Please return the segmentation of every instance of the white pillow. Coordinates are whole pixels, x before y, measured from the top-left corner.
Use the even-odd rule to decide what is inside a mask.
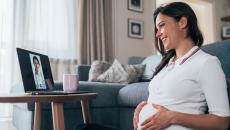
[[[146,65],[144,72],[142,76],[142,80],[145,81],[150,81],[153,75],[153,74],[155,71],[156,66],[159,64],[162,58],[162,56],[160,55],[153,55],[148,57],[141,63]]]

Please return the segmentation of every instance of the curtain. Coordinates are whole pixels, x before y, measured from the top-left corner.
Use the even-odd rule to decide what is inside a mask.
[[[80,64],[90,64],[95,60],[113,61],[112,38],[112,0],[79,0],[80,11],[78,12],[80,13],[79,20],[79,34],[78,32],[79,40],[78,45],[79,51],[78,56],[78,60]]]
[[[50,63],[52,70],[53,79],[56,80],[62,80],[63,76],[62,78],[63,74],[65,74],[66,72],[66,74],[75,72],[75,70],[74,70],[77,63],[77,60],[71,59],[62,59],[54,58],[50,58]]]
[[[21,6],[17,9],[20,13],[16,15],[21,17],[18,28],[19,36],[16,36],[17,46],[37,52],[42,53],[47,55],[51,58],[57,59],[54,64],[52,59],[51,62],[51,67],[54,79],[55,80],[62,80],[62,74],[67,73],[73,73],[70,68],[74,67],[76,62],[63,62],[61,61],[71,60],[75,61],[77,57],[77,46],[76,42],[77,38],[75,34],[77,29],[76,25],[77,17],[77,7],[78,2],[75,0],[22,0],[17,2],[16,6]],[[69,68],[63,69],[56,69],[64,66]]]
[[[0,0],[0,89],[0,93],[10,93],[11,86],[17,84],[22,83],[19,65],[16,52],[16,47],[18,47],[26,49],[47,55],[53,59],[57,60],[51,60],[51,64],[54,64],[52,69],[53,71],[54,80],[62,80],[62,73],[73,73],[72,69],[75,64],[76,66],[77,50],[77,46],[76,42],[78,38],[76,34],[78,27],[76,21],[78,20],[78,16],[77,12],[78,2],[75,0]],[[1,104],[0,111],[0,117],[10,117],[9,104]],[[64,69],[59,69],[63,67],[67,67]]]
[[[48,54],[51,58],[69,58],[73,59],[76,58],[76,46],[74,30],[75,26],[75,0],[26,0],[24,5],[26,6],[24,10],[25,16],[23,24],[26,26],[22,30],[24,35],[22,41],[23,47],[38,51],[44,53]]]
[[[14,69],[13,65],[15,64],[14,57],[13,49],[14,47],[13,42],[14,44],[14,38],[13,30],[14,30],[13,26],[14,20],[14,16],[13,18],[14,11],[12,6],[14,2],[13,0],[2,0],[0,4],[0,93],[9,93],[10,89],[11,83],[15,82],[14,78]],[[9,104],[0,104],[0,116],[3,117],[7,118],[9,115]]]

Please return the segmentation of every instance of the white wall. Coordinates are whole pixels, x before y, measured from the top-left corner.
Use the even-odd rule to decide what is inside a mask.
[[[154,54],[155,50],[154,49],[154,39],[153,28],[154,30],[153,21],[153,12],[155,8],[155,1],[153,0],[143,0],[144,2],[144,12],[142,13],[132,11],[128,10],[128,0],[113,0],[113,34],[114,54],[115,58],[116,58],[122,63],[127,63],[128,59],[128,57],[133,56],[138,56],[145,57]],[[144,39],[137,39],[128,37],[128,18],[130,18],[144,21]]]
[[[215,22],[214,20],[215,24],[215,31],[216,29],[215,33],[216,33],[215,37],[216,41],[222,40],[221,39],[221,27],[224,25],[230,25],[230,22],[225,22],[221,21],[221,18],[225,16],[230,16],[230,0],[210,0],[208,1],[212,1],[214,5],[214,14],[215,18],[214,16]]]

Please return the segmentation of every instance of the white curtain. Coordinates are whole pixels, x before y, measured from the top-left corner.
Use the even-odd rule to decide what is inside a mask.
[[[77,7],[78,2],[75,0],[0,0],[0,93],[9,93],[12,85],[22,82],[21,79],[20,71],[16,53],[16,47],[27,49],[48,55],[49,57],[57,59],[55,63],[55,67],[58,68],[58,66],[64,66],[61,64],[65,63],[65,67],[73,67],[76,63],[77,51],[77,47],[76,43],[77,39],[76,31],[78,28],[76,23],[77,19]],[[0,117],[10,117],[9,104],[0,104]],[[53,77],[61,77],[62,73],[72,73],[69,68],[64,70],[60,70],[63,72],[56,72],[53,74],[61,74]],[[65,60],[72,61],[67,66],[65,61]]]
[[[13,20],[14,22],[13,14],[14,10],[13,9],[13,0],[1,0],[0,7],[0,93],[8,93],[10,89],[11,84],[14,80],[10,77],[13,77],[13,69],[12,71],[13,65],[13,60],[14,54],[12,53],[13,43]],[[9,114],[9,104],[0,104],[0,116],[3,117],[7,117]]]
[[[24,5],[25,7],[24,12],[25,10],[25,20],[23,24],[27,27],[22,30],[24,35],[23,39],[21,39],[23,47],[36,50],[43,53],[47,53],[50,57],[57,58],[72,58],[70,59],[76,58],[76,53],[74,27],[75,21],[74,17],[75,15],[74,6],[75,0],[26,0]]]
[[[53,77],[54,80],[62,80],[63,77],[62,77],[64,73],[73,73],[75,70],[74,71],[75,67],[76,63],[77,65],[77,60],[67,59],[66,59],[50,58],[50,64],[52,69]]]

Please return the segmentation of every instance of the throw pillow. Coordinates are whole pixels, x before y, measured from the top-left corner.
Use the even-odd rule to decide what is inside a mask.
[[[90,70],[89,71],[89,76],[88,81],[97,81],[97,77],[106,71],[111,65],[112,64],[105,61],[94,61],[91,66]]]
[[[137,64],[135,65],[123,65],[124,68],[129,75],[130,78],[129,83],[136,82],[137,82],[141,79],[146,66],[145,64]]]
[[[115,59],[111,67],[105,72],[98,77],[97,80],[102,82],[106,82],[121,83],[126,84],[139,81],[140,78],[143,73],[144,69],[145,69],[145,65],[140,64],[138,65],[121,65],[118,60]]]
[[[142,76],[142,81],[150,81],[153,75],[153,74],[155,71],[156,66],[159,64],[162,58],[162,56],[160,55],[153,55],[148,57],[141,63],[146,65],[145,70]]]
[[[118,61],[118,60],[115,59],[111,67],[97,78],[97,81],[106,82],[120,83],[127,84],[128,82],[129,76],[128,74],[122,66]]]

